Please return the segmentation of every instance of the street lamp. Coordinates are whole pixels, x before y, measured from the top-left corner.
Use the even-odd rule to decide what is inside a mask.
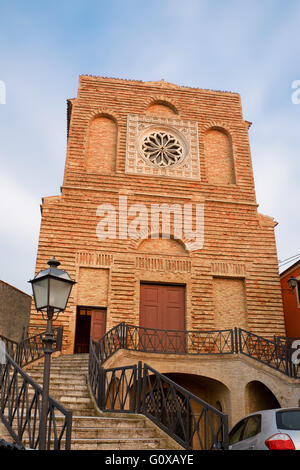
[[[42,406],[40,419],[39,438],[39,450],[46,450],[47,416],[48,412],[50,373],[50,366],[52,350],[52,346],[55,341],[53,337],[52,322],[54,316],[65,310],[71,291],[72,287],[75,283],[66,271],[57,268],[61,263],[54,257],[48,262],[49,268],[41,271],[37,274],[33,280],[29,281],[32,286],[34,300],[36,309],[42,313],[42,317],[47,320],[47,325],[44,340],[44,366],[43,385]]]
[[[297,286],[298,282],[297,279],[296,279],[292,276],[291,276],[288,281],[289,288],[293,291]]]

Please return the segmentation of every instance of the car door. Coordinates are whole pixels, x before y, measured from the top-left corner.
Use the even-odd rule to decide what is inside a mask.
[[[261,417],[260,413],[255,415],[252,415],[244,419],[244,424],[236,442],[233,442],[230,448],[233,450],[256,450],[259,446],[259,437],[261,433]]]
[[[239,421],[230,432],[229,435],[229,448],[230,450],[234,450],[239,448],[239,445],[242,440],[243,431],[246,424],[246,419],[242,419],[244,420]]]

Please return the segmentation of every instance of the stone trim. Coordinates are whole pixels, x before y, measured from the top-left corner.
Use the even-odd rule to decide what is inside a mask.
[[[114,261],[114,259],[113,255],[106,253],[81,251],[76,253],[76,255],[75,262],[78,267],[102,267],[106,268],[112,265]]]
[[[211,273],[213,276],[224,277],[222,276],[230,277],[245,278],[246,276],[246,268],[244,264],[242,263],[234,263],[226,261],[213,261],[211,264]]]
[[[192,269],[192,264],[191,260],[184,258],[174,257],[152,256],[143,255],[139,256],[136,256],[136,269],[142,270],[153,271],[176,272],[186,272],[190,273]]]
[[[170,177],[183,179],[200,181],[200,163],[198,145],[198,123],[192,121],[180,119],[176,116],[164,117],[160,117],[149,115],[129,114],[127,117],[126,156],[125,163],[125,173],[144,176],[165,177]],[[175,167],[155,167],[150,165],[140,156],[138,148],[138,142],[140,135],[148,129],[150,130],[154,125],[157,130],[161,127],[172,129],[177,133],[178,132],[182,134],[186,140],[189,148],[186,157],[181,164]]]

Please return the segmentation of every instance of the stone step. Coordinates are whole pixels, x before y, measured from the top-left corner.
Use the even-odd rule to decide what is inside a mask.
[[[137,428],[119,427],[117,429],[104,427],[105,428],[83,427],[73,427],[72,432],[72,439],[117,439],[115,438],[122,439],[150,439],[157,438],[157,435],[154,429],[149,428],[139,427]]]
[[[50,371],[50,375],[57,374],[61,375],[62,374],[66,374],[83,375],[87,375],[88,373],[88,369],[84,367],[66,368],[62,366],[63,367],[51,367]],[[36,369],[31,369],[27,371],[28,375],[33,375],[31,374],[43,376],[43,369],[42,369],[34,368]]]
[[[160,438],[148,439],[139,438],[133,439],[76,439],[72,439],[71,450],[141,450],[164,449],[166,448],[166,444],[165,440]]]
[[[50,377],[51,379],[56,378],[69,379],[67,378],[78,379],[85,379],[87,375],[87,372],[83,372],[77,371],[76,372],[68,371],[61,369],[56,371],[51,369],[50,373]],[[31,373],[29,374],[32,378],[37,377],[43,378],[43,373],[39,371],[31,371]]]
[[[81,416],[73,415],[73,426],[78,428],[82,427],[93,428],[105,428],[117,430],[120,428],[143,428],[145,425],[145,421],[143,417],[137,418],[124,418],[126,417],[119,418],[107,416],[103,417],[95,416]],[[61,420],[61,418],[57,421]]]

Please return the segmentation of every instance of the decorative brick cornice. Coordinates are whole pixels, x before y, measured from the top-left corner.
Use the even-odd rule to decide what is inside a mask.
[[[223,121],[218,121],[214,120],[208,122],[202,126],[201,127],[199,130],[202,134],[205,134],[207,131],[215,129],[216,130],[218,130],[225,131],[228,135],[231,139],[235,132],[234,131],[229,124]]]
[[[86,113],[85,115],[87,119],[89,122],[93,119],[99,117],[105,117],[113,120],[117,125],[119,124],[121,120],[121,116],[114,111],[113,111],[109,108],[94,108],[96,109],[91,109],[91,111]]]
[[[177,115],[181,114],[179,113],[180,106],[177,101],[172,98],[173,99],[171,99],[165,95],[155,95],[151,97],[149,97],[144,99],[144,103],[145,109],[146,110],[152,105],[157,104],[161,104],[167,106]]]

